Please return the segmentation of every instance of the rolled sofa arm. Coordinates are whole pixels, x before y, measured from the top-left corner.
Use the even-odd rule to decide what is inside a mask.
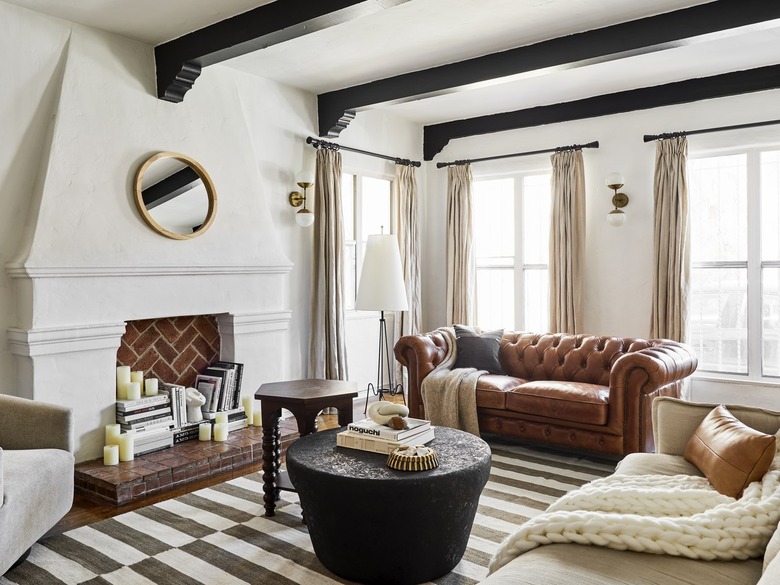
[[[74,449],[72,409],[52,404],[5,395],[0,395],[0,448],[12,450],[21,449],[36,449],[53,448],[65,450],[72,453]]]
[[[429,333],[418,335],[402,336],[394,346],[394,354],[399,363],[407,368],[408,376],[407,401],[410,411],[410,416],[417,418],[424,418],[424,409],[420,389],[422,381],[435,367],[443,361],[448,351],[448,342],[442,333],[434,331]]]
[[[620,357],[613,366],[610,373],[610,390],[637,387],[641,393],[648,394],[670,384],[681,381],[694,373],[698,365],[698,361],[696,356],[688,345],[671,340],[661,339],[648,340],[650,346],[643,349],[627,353]]]

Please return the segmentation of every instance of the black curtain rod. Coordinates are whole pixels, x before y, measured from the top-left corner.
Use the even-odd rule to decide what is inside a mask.
[[[307,137],[306,142],[316,148],[324,148],[334,150],[344,150],[395,162],[397,164],[416,167],[421,167],[421,162],[376,153],[329,142],[311,137]]]
[[[449,162],[441,162],[436,164],[437,168],[441,168],[451,166],[455,166],[500,159],[507,158],[534,155],[555,152],[561,152],[571,150],[580,150],[584,148],[599,148],[599,141],[594,141],[586,144],[577,144],[541,150],[502,155],[473,159],[460,160]]]
[[[669,133],[664,133],[656,135],[644,135],[643,140],[646,143],[655,140],[661,140],[684,136],[717,132],[739,129],[743,129],[757,127],[780,124],[780,120],[769,120],[771,121],[766,121],[728,126],[710,128],[691,131],[681,131]]]

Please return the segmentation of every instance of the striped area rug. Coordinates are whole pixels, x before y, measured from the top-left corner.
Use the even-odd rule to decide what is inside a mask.
[[[262,503],[262,480],[259,472],[245,476],[46,539],[35,545],[26,562],[0,578],[0,585],[56,585],[61,584],[114,585],[213,585],[284,584],[328,585],[348,582],[332,574],[320,564],[312,548],[296,494],[283,492],[274,518],[265,518]],[[488,562],[500,542],[525,520],[545,510],[548,505],[566,492],[592,480],[611,474],[615,463],[491,441],[492,467],[489,480],[482,494],[466,553],[454,570],[435,582],[444,585],[472,585],[485,578]]]

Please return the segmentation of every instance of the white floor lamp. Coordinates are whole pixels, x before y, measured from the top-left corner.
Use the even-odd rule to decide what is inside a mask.
[[[366,398],[366,413],[370,391],[381,400],[384,393],[395,395],[400,391],[405,402],[402,384],[395,385],[391,356],[384,311],[408,311],[408,305],[398,244],[395,236],[391,234],[369,235],[366,247],[356,302],[356,310],[380,311],[380,325],[378,355],[377,382],[375,387],[369,382]],[[386,367],[388,384],[386,388],[382,383],[383,365]]]

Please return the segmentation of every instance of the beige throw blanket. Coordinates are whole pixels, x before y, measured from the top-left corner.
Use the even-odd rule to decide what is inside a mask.
[[[502,543],[490,562],[489,569],[490,574],[521,554],[544,544],[559,543],[573,543],[706,560],[728,560],[761,557],[780,519],[780,457],[762,480],[751,483],[738,500],[716,492],[705,478],[685,476],[625,476],[615,475],[595,481],[571,492],[550,506],[547,512],[529,520]]]
[[[422,380],[421,393],[427,419],[434,425],[460,429],[479,436],[475,391],[478,378],[487,371],[471,368],[451,369],[455,363],[457,354],[457,346],[454,328],[446,327],[436,330],[444,335],[448,344],[448,351],[443,361],[429,374]]]

